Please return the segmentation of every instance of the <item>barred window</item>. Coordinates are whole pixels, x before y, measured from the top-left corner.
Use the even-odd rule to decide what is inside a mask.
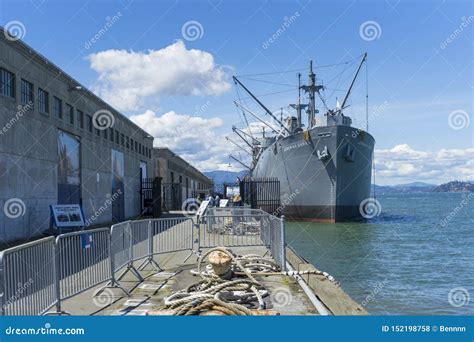
[[[104,139],[108,139],[108,130],[106,129],[103,130],[103,135]]]
[[[110,141],[113,142],[114,140],[114,130],[111,126],[109,129],[109,133]]]
[[[53,99],[53,113],[56,118],[61,119],[63,118],[63,111],[62,100],[54,96]]]
[[[66,105],[66,112],[68,116],[68,120],[69,124],[74,125],[74,109],[71,105],[67,104]]]
[[[125,145],[125,137],[123,133],[121,135],[121,146],[124,147]]]
[[[21,79],[21,103],[24,104],[32,103],[34,102],[33,97],[34,97],[33,90],[33,84],[23,79]]]
[[[15,97],[15,75],[7,70],[2,68],[0,68],[0,94],[6,96],[13,98]]]
[[[78,127],[82,129],[84,128],[84,114],[81,110],[77,110],[77,115]]]
[[[119,133],[116,129],[115,134],[115,143],[117,144],[121,143],[119,141]]]
[[[40,88],[38,88],[38,108],[39,112],[44,113],[49,113],[49,93],[46,91]]]

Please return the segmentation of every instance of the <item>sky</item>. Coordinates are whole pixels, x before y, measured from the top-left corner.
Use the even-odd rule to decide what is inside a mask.
[[[274,113],[292,113],[287,105],[297,100],[297,72],[302,73],[302,82],[306,83],[309,60],[313,60],[317,81],[327,87],[322,95],[330,108],[343,98],[364,52],[368,52],[368,60],[356,82],[345,114],[352,117],[354,126],[366,129],[366,86],[368,90],[369,133],[376,139],[375,164],[377,184],[397,184],[420,181],[436,184],[452,180],[474,180],[473,69],[473,39],[474,13],[472,1],[404,0],[388,1],[183,1],[96,1],[0,0],[0,25],[16,31],[23,40],[155,137],[155,146],[167,146],[202,170],[237,170],[241,167],[227,157],[231,153],[245,160],[245,154],[226,140],[226,136],[239,140],[232,133],[232,125],[245,128],[243,117],[232,102],[237,99],[263,116],[263,112],[233,83],[232,76],[237,75]]]

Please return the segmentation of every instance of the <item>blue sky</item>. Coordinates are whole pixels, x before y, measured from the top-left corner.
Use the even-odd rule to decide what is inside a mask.
[[[473,40],[474,12],[471,1],[172,1],[155,2],[149,1],[0,1],[0,25],[5,26],[12,21],[19,21],[24,25],[23,40],[137,122],[150,129],[158,145],[168,145],[203,169],[226,169],[230,148],[221,137],[230,133],[232,124],[242,125],[242,120],[232,102],[236,97],[235,88],[228,76],[305,69],[312,58],[320,66],[352,61],[336,89],[346,90],[359,56],[368,51],[368,69],[370,132],[376,139],[376,166],[381,184],[389,184],[420,180],[438,183],[452,178],[473,179],[473,67]],[[285,84],[276,86],[248,80],[248,85],[257,95],[292,89],[287,84],[296,85],[295,71],[259,79]],[[357,127],[365,127],[365,69],[353,93],[347,114],[352,116]],[[297,90],[263,98],[268,107],[275,110],[295,101]],[[345,68],[344,66],[316,69],[318,79],[325,84]],[[182,34],[183,24],[197,21],[198,37],[194,40]],[[196,127],[191,134],[185,130],[183,140],[175,128],[180,120]],[[183,66],[166,77],[166,66],[191,62],[192,70]],[[345,93],[327,91],[327,102],[333,107],[336,94],[340,99]],[[106,24],[109,19],[115,21],[94,43],[90,41]],[[361,30],[368,21],[375,29],[375,36],[366,36]],[[198,146],[197,141],[213,139],[218,146]],[[133,75],[124,75],[126,68]],[[139,95],[128,98],[133,91]]]

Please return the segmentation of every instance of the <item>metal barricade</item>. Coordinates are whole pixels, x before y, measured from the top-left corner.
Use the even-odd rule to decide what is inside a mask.
[[[223,216],[219,215],[213,216],[205,216],[203,222],[200,226],[198,239],[200,248],[208,248],[220,246],[228,247],[239,246],[263,246],[264,244],[261,238],[262,221],[266,218],[266,214],[256,213],[252,215],[237,215]]]
[[[56,239],[56,264],[57,274],[56,278],[57,284],[58,298],[57,313],[61,313],[61,300],[69,298],[85,291],[104,282],[112,280],[112,276],[110,260],[110,232],[108,228],[101,228],[92,230],[68,233],[59,235]]]
[[[149,255],[149,238],[150,220],[139,220],[137,221],[131,221],[130,224],[131,238],[131,246],[132,250],[131,255],[131,260],[136,261],[144,258]]]
[[[55,262],[55,241],[54,237],[49,237],[25,244],[21,245],[5,250],[0,253],[0,269],[1,307],[2,315],[40,315],[45,313],[56,304],[57,300],[56,295],[56,283],[55,279],[56,275]]]
[[[110,235],[111,233],[111,259],[113,273],[118,271],[127,265],[132,261],[132,257],[131,244],[132,238],[130,230],[130,221],[127,221],[112,225]]]
[[[168,218],[166,219],[157,219],[151,220],[152,252],[154,254],[158,254],[170,252],[174,252],[188,250],[192,251],[194,242],[193,237],[193,218]]]
[[[56,238],[50,237],[8,249],[0,253],[0,282],[2,315],[43,315],[56,305],[56,314],[64,313],[61,308],[61,301],[86,291],[104,282],[109,282],[97,294],[106,287],[120,288],[129,296],[128,291],[118,284],[114,274],[123,268],[134,273],[140,281],[144,280],[134,265],[135,261],[144,259],[142,266],[150,263],[159,269],[158,263],[153,259],[153,255],[190,250],[191,254],[186,259],[194,252],[199,253],[201,248],[249,246],[267,246],[275,260],[284,270],[286,267],[284,225],[284,217],[280,219],[262,211],[244,208],[220,209],[214,208],[196,224],[194,218],[174,218],[133,221],[128,221],[113,225],[111,229],[105,228],[62,234]],[[196,236],[194,227],[198,227]]]
[[[273,258],[280,266],[282,270],[286,270],[286,253],[285,230],[285,226],[284,215],[280,218],[270,215],[268,215],[268,230],[265,232],[266,236],[264,242],[266,239],[266,245],[269,249]]]
[[[257,209],[237,208],[212,208],[201,220],[199,225],[198,240],[198,251],[202,248],[211,248],[220,246],[229,247],[262,246],[267,246],[276,262],[280,265],[282,269],[286,269],[285,230],[284,217],[280,218],[269,214]]]

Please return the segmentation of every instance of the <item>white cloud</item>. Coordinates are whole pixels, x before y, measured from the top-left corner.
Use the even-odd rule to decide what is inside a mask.
[[[238,155],[238,149],[226,140],[224,135],[217,133],[217,129],[221,127],[224,123],[222,119],[218,118],[205,118],[197,116],[178,114],[173,111],[168,112],[160,116],[148,109],[145,113],[128,117],[135,123],[148,131],[151,135],[155,137],[154,146],[159,147],[167,147],[169,148],[202,171],[219,170],[238,170],[243,169],[234,162],[231,169],[228,166],[229,161],[228,154]]]
[[[149,50],[145,52],[138,52],[122,50],[108,50],[92,54],[88,58],[92,69],[99,73],[98,82],[92,87],[93,91],[120,110],[126,111],[142,109],[146,100],[164,95],[218,95],[230,89],[226,73],[223,67],[216,65],[213,57],[210,53],[200,50],[192,49],[188,50],[182,41],[178,41],[160,50]]]
[[[384,184],[390,184],[417,181],[422,181],[440,183],[455,180],[474,180],[474,148],[456,149],[442,149],[433,152],[429,151],[418,151],[405,144],[397,145],[390,149],[381,149],[375,151],[375,162],[377,183]]]

